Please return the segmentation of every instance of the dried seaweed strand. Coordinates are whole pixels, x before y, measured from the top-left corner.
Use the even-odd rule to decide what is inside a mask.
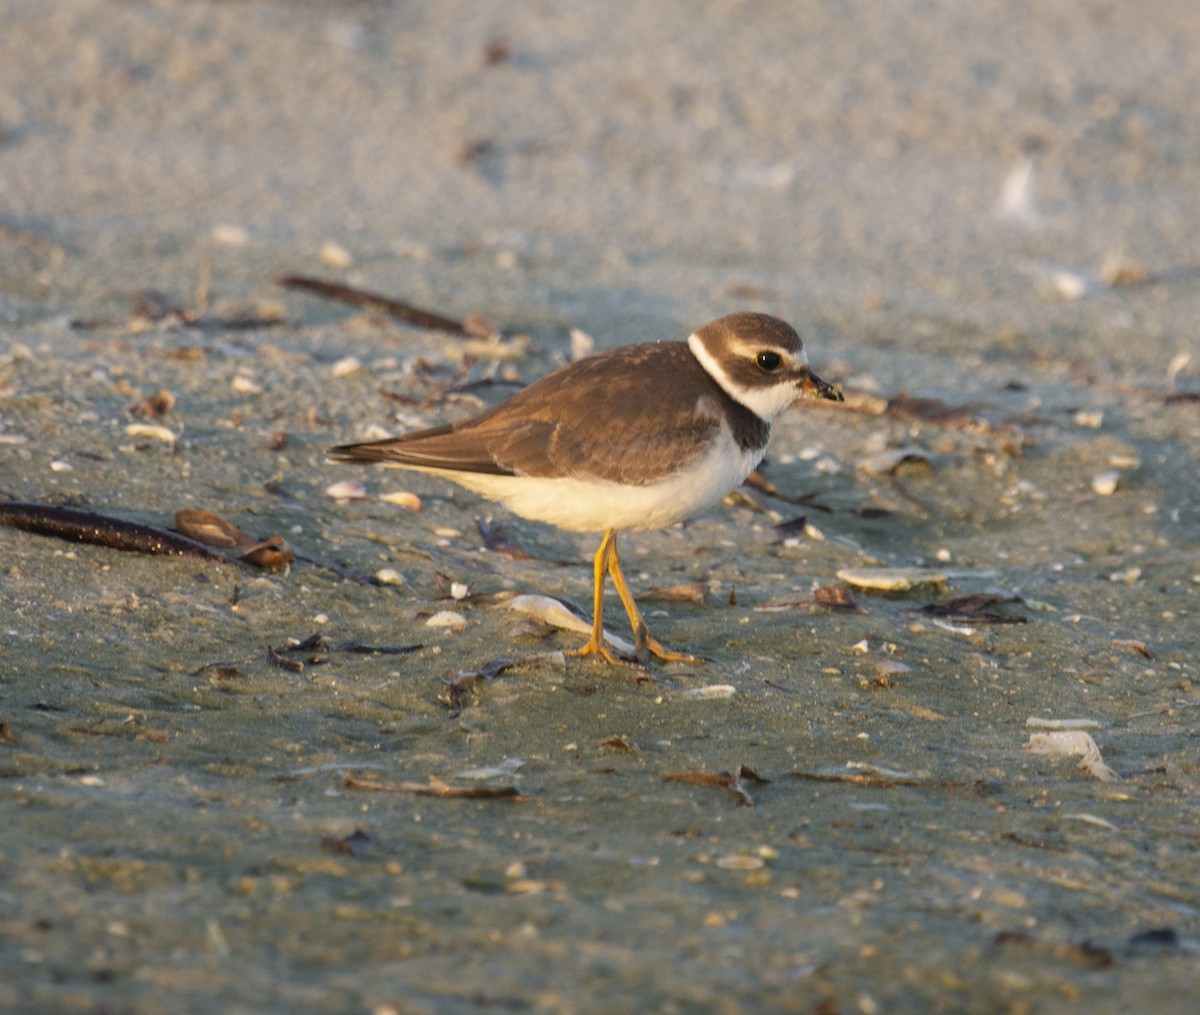
[[[74,542],[94,544],[128,552],[137,552],[156,555],[183,556],[214,562],[231,563],[199,542],[165,529],[103,515],[83,509],[29,502],[0,502],[0,524],[37,534]]]
[[[793,778],[811,781],[845,783],[883,788],[930,786],[930,783],[915,779],[877,776],[859,773],[824,773],[793,770],[787,774]]]
[[[524,799],[518,790],[512,786],[488,787],[484,786],[468,787],[454,787],[432,777],[428,783],[365,780],[347,776],[343,783],[345,788],[377,791],[410,793],[418,795],[448,798],[473,799],[495,799],[518,800]]]
[[[377,311],[419,327],[447,332],[461,336],[468,336],[472,334],[463,323],[385,296],[342,284],[309,277],[288,275],[276,279],[276,284],[291,288],[303,290],[328,299],[335,300],[367,310]]]

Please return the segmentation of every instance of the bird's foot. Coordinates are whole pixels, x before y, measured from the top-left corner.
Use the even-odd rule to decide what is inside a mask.
[[[644,663],[650,654],[664,662],[683,663],[691,665],[703,665],[707,660],[701,657],[682,652],[677,652],[666,648],[643,627],[635,637],[637,648],[637,659]]]
[[[564,653],[566,656],[582,658],[591,655],[599,655],[610,665],[617,668],[632,670],[642,669],[636,662],[619,659],[603,642],[592,638],[578,650],[569,650]]]

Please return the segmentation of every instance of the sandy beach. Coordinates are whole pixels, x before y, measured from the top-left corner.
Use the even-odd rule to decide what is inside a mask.
[[[1200,979],[1200,691],[1200,117],[1200,15],[1194,4],[1030,3],[411,3],[383,0],[0,0],[0,495],[171,529],[180,510],[216,513],[256,539],[283,538],[297,557],[283,572],[87,545],[0,526],[0,1010],[18,1012],[698,1013],[1192,1012]],[[516,596],[559,597],[588,609],[595,539],[525,522],[437,478],[330,466],[327,447],[476,413],[588,348],[682,338],[705,321],[744,308],[774,313],[800,329],[816,371],[846,388],[847,405],[799,407],[776,425],[762,483],[683,525],[622,539],[627,571],[657,636],[709,661],[627,672],[561,655],[583,639],[511,607]],[[280,284],[284,276],[316,277],[458,319],[480,314],[496,336],[453,335]],[[913,583],[890,592],[863,586],[883,568]],[[605,618],[624,636],[615,595]]]

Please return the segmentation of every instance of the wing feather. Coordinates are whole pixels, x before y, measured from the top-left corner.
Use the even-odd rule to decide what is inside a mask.
[[[385,440],[333,448],[329,454],[335,461],[376,462],[410,467],[504,475],[590,478],[639,485],[659,480],[700,451],[719,429],[721,411],[742,411],[706,373],[683,342],[623,346],[577,362],[548,375],[479,416]]]

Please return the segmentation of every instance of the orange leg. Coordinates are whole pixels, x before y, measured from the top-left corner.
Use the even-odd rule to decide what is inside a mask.
[[[639,662],[644,662],[649,653],[666,662],[680,662],[692,664],[702,664],[704,660],[686,653],[677,652],[667,649],[651,635],[637,606],[622,570],[616,545],[615,532],[613,532],[608,558],[608,570],[627,613],[634,633],[636,655]]]
[[[616,544],[616,530],[610,529],[605,534],[594,558],[594,608],[592,633],[586,644],[570,654],[581,657],[593,654],[601,655],[610,665],[625,667],[629,665],[617,659],[604,643],[603,630],[603,603],[605,576],[611,574],[616,589],[629,618],[634,634],[637,662],[645,662],[651,654],[664,661],[697,664],[704,663],[701,658],[668,650],[651,635],[639,611],[622,570]]]
[[[567,653],[574,656],[583,657],[593,654],[599,654],[611,665],[621,667],[628,666],[616,658],[604,643],[603,620],[603,603],[605,576],[608,570],[610,549],[614,546],[616,534],[615,529],[609,529],[604,536],[594,558],[594,603],[592,632],[590,638],[580,649]]]

